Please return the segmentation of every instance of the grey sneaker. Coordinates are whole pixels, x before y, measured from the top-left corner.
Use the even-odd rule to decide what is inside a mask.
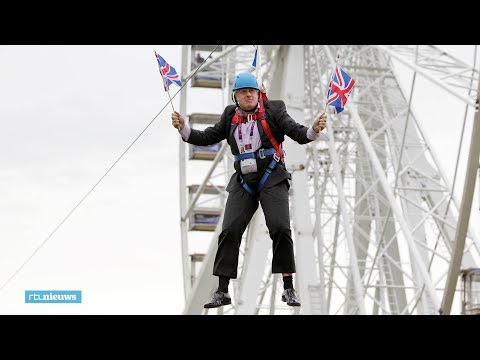
[[[216,291],[213,295],[211,301],[205,304],[204,303],[204,308],[216,308],[224,305],[228,305],[231,304],[231,298],[229,294],[220,291]]]
[[[283,302],[287,302],[287,305],[292,306],[301,306],[301,304],[298,298],[297,297],[296,292],[293,288],[291,289],[285,289],[283,293],[281,299]]]

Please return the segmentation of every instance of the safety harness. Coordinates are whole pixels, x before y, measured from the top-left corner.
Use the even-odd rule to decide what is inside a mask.
[[[282,148],[282,144],[277,142],[273,135],[269,126],[266,120],[263,98],[267,99],[266,94],[261,92],[259,103],[259,110],[253,114],[248,114],[248,120],[255,120],[259,121],[271,144],[272,144],[273,148],[262,148],[254,152],[245,153],[234,155],[235,162],[251,158],[258,158],[263,159],[267,156],[274,155],[258,184],[256,189],[252,189],[244,180],[240,174],[241,184],[246,191],[253,197],[257,197],[263,188],[267,179],[279,162],[284,162],[284,152]],[[232,125],[238,124],[239,126],[242,122],[242,116],[237,112],[232,119]]]

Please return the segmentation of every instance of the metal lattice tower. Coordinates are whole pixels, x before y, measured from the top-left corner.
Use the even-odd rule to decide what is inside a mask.
[[[437,314],[449,266],[459,210],[459,201],[452,196],[452,189],[426,137],[421,122],[410,107],[411,97],[400,88],[392,61],[399,62],[457,97],[469,106],[474,106],[477,95],[478,70],[433,46],[331,46],[261,46],[257,74],[262,75],[270,99],[283,99],[292,118],[308,126],[324,108],[328,83],[337,53],[341,53],[341,66],[357,81],[345,111],[338,115],[329,114],[328,127],[317,141],[302,146],[286,138],[285,144],[287,169],[292,173],[292,186],[290,190],[291,224],[297,267],[295,282],[302,304],[301,308],[290,308],[280,301],[282,282],[278,274],[271,275],[271,243],[260,206],[243,237],[240,256],[239,277],[231,282],[232,305],[208,311],[202,307],[217,287],[217,277],[212,276],[213,261],[222,220],[222,210],[227,195],[224,189],[233,170],[232,157],[225,141],[208,149],[196,149],[185,142],[180,142],[180,184],[182,248],[186,303],[184,314],[289,314]],[[236,73],[250,69],[254,51],[252,46],[225,46],[218,47],[211,59],[194,76],[181,95],[181,113],[189,116],[191,126],[200,128],[218,120],[224,106],[230,103],[231,81]],[[183,46],[183,80],[187,79],[195,70],[194,58],[209,56],[215,46]],[[468,231],[462,267],[474,267],[480,264],[480,244],[473,231]],[[201,87],[209,100],[218,99],[218,113],[191,111],[191,101],[200,94],[195,87]]]

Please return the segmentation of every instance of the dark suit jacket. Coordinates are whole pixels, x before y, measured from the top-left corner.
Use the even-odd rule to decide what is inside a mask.
[[[289,137],[300,144],[305,144],[311,142],[306,136],[308,127],[301,125],[291,118],[287,112],[285,104],[282,100],[265,100],[264,104],[267,122],[275,139],[280,143],[284,142],[285,135]],[[231,121],[235,113],[236,105],[228,105],[221,116],[220,121],[202,131],[192,128],[190,136],[187,142],[199,146],[206,146],[214,144],[226,139],[230,146],[233,156],[240,153],[233,134],[238,125],[231,125]],[[273,186],[286,179],[291,179],[291,175],[286,169],[284,164],[279,163],[272,172],[265,183],[266,188]],[[257,173],[242,175],[246,182],[254,186],[260,179],[272,158],[272,154],[264,159],[257,159]],[[241,175],[239,161],[235,161],[234,166],[236,171],[232,176],[226,189],[227,191],[231,191],[234,182],[240,182],[239,173]],[[261,125],[257,127],[261,138],[263,148],[269,148],[273,147],[268,138]]]

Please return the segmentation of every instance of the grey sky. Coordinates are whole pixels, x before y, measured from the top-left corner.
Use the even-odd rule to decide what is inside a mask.
[[[163,89],[154,54],[154,49],[173,65],[180,69],[180,46],[2,46],[0,56],[1,99],[0,168],[0,278],[2,285],[83,196],[165,104],[168,98]],[[183,296],[178,225],[178,160],[177,156],[178,138],[170,125],[168,108],[150,127],[76,212],[36,255],[0,295],[0,313],[153,313],[181,313]],[[81,289],[84,297],[82,305],[24,304],[24,291],[28,289]],[[167,289],[176,302],[163,303]]]
[[[134,46],[0,46],[0,286],[12,275],[72,208],[99,179],[140,132],[169,100],[164,91],[154,55],[154,49],[180,72],[181,68],[181,46],[150,45]],[[180,314],[183,308],[183,291],[180,251],[178,155],[179,136],[170,124],[171,106],[165,110],[81,206],[0,294],[0,314]],[[415,98],[419,116],[426,114],[425,126],[435,151],[439,154],[448,177],[452,175],[463,118],[464,106],[443,91],[431,90],[425,83]],[[24,290],[53,290],[62,289],[82,290],[83,304],[24,304]],[[460,200],[468,149],[472,117],[470,112],[457,193]],[[470,63],[473,46],[444,46]],[[477,194],[471,216],[480,219]],[[197,100],[204,102],[208,97],[204,92]],[[212,113],[220,112],[218,105],[212,105]],[[179,88],[172,85],[172,96]]]

